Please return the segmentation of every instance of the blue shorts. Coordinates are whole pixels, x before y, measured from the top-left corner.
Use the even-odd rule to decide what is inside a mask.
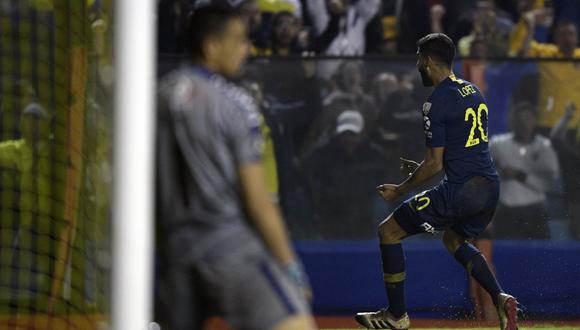
[[[472,178],[463,184],[459,184],[443,181],[437,186],[421,193],[407,200],[394,211],[394,218],[401,228],[410,235],[427,232],[432,233],[450,228],[457,233],[467,238],[477,237],[484,231],[492,219],[499,199],[499,181],[477,176]]]

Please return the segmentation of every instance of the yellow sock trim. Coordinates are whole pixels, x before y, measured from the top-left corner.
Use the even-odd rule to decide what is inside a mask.
[[[383,278],[384,282],[391,283],[396,283],[401,282],[405,280],[406,273],[404,272],[399,272],[401,273],[389,274],[385,273],[383,274]]]

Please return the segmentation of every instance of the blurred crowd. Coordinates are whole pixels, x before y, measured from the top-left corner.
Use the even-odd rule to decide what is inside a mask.
[[[459,55],[466,57],[516,57],[520,56],[565,57],[576,57],[580,55],[574,51],[577,46],[577,29],[580,22],[580,2],[573,0],[417,0],[410,1],[395,0],[159,0],[159,50],[162,54],[180,52],[183,27],[187,15],[198,6],[210,3],[221,3],[238,10],[247,23],[252,43],[252,54],[262,56],[312,55],[349,56],[371,54],[414,54],[416,50],[415,41],[431,32],[444,32],[458,45]]]
[[[374,191],[377,184],[384,181],[400,181],[403,177],[399,172],[399,156],[421,159],[423,150],[422,116],[418,111],[429,90],[422,88],[414,67],[406,63],[385,67],[383,63],[374,64],[356,60],[292,61],[281,62],[264,59],[251,61],[240,82],[257,101],[263,114],[266,143],[265,161],[272,195],[279,200],[296,238],[350,238],[373,237],[377,220],[387,213],[390,207]],[[335,67],[328,78],[321,77],[317,72],[326,67]],[[332,221],[341,225],[331,226]]]
[[[377,224],[396,206],[383,202],[374,187],[385,182],[399,183],[405,178],[399,171],[399,157],[420,161],[424,155],[423,119],[420,110],[430,91],[422,86],[415,65],[416,40],[431,32],[445,32],[455,41],[460,58],[453,69],[457,75],[476,84],[485,95],[491,110],[490,123],[491,148],[503,182],[501,204],[489,232],[495,237],[525,239],[580,238],[580,181],[575,170],[580,164],[580,114],[575,110],[580,103],[580,64],[567,59],[580,58],[577,29],[580,18],[580,2],[572,0],[523,0],[503,1],[481,0],[196,0],[159,0],[159,68],[161,74],[177,64],[182,47],[184,18],[197,6],[217,1],[238,10],[247,23],[254,57],[250,60],[239,82],[257,101],[263,113],[263,133],[266,138],[265,157],[270,193],[279,201],[295,239],[347,239],[374,238]],[[360,57],[366,54],[396,54],[400,56]],[[555,58],[559,61],[535,61],[539,58]]]
[[[0,203],[0,249],[2,273],[0,277],[0,307],[11,305],[21,311],[50,310],[60,313],[72,306],[80,310],[104,310],[108,304],[108,295],[105,286],[108,281],[109,237],[112,131],[113,58],[112,54],[111,1],[89,0],[72,2],[67,6],[49,1],[0,1],[0,21],[2,25],[2,48],[8,50],[0,54],[0,59],[4,64],[0,70],[0,193],[3,197]],[[62,291],[71,290],[73,298],[63,298]]]
[[[272,60],[264,58],[252,60],[239,81],[257,101],[263,114],[263,132],[267,139],[265,156],[271,195],[279,201],[296,238],[321,239],[332,238],[353,239],[374,237],[376,225],[397,205],[387,203],[380,198],[375,188],[379,183],[403,181],[406,175],[400,172],[400,157],[420,161],[424,156],[423,120],[420,110],[430,90],[422,86],[413,61],[405,60],[391,62],[353,59]],[[580,103],[575,82],[580,78],[580,66],[573,62],[524,62],[494,61],[487,63],[465,60],[455,66],[458,74],[484,87],[492,113],[491,150],[502,180],[501,204],[489,232],[495,238],[516,239],[554,239],[580,238],[580,214],[577,205],[580,183],[575,170],[580,164],[579,117],[575,106]],[[320,74],[320,68],[334,67],[329,77]],[[558,229],[549,224],[565,224]],[[479,77],[476,73],[480,69],[484,71]]]

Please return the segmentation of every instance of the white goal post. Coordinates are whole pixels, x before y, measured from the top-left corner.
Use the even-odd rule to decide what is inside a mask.
[[[115,17],[114,21],[115,37],[115,114],[114,123],[113,220],[112,224],[113,248],[111,322],[113,330],[146,330],[152,318],[153,256],[154,151],[155,87],[155,53],[156,19],[155,12],[157,4],[155,0],[115,0]]]

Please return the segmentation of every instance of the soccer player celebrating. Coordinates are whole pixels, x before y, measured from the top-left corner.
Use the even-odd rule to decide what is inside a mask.
[[[266,186],[262,158],[263,140],[260,130],[259,114],[253,99],[240,88],[226,79],[237,75],[249,51],[246,28],[241,18],[235,13],[216,7],[204,7],[195,11],[191,17],[188,32],[194,65],[178,69],[167,77],[160,85],[160,121],[158,135],[159,150],[158,159],[160,198],[160,232],[165,265],[161,267],[160,304],[165,310],[162,326],[172,330],[201,329],[203,322],[210,313],[217,313],[236,329],[315,330],[306,298],[310,289],[300,263],[292,248],[278,207],[271,201]]]
[[[376,187],[385,200],[392,201],[404,196],[428,181],[443,170],[446,176],[436,187],[408,199],[381,223],[378,228],[385,285],[390,308],[372,312],[357,313],[356,321],[370,329],[407,329],[411,324],[406,310],[404,291],[405,263],[401,240],[413,234],[443,232],[443,244],[491,296],[499,314],[501,330],[517,330],[517,300],[503,291],[479,250],[469,243],[469,239],[480,235],[492,219],[499,198],[499,179],[488,149],[488,108],[482,95],[476,86],[467,81],[456,78],[451,69],[455,53],[455,46],[449,37],[440,33],[433,33],[418,40],[417,66],[425,86],[436,86],[422,107],[427,148],[424,161],[419,164],[402,159],[401,168],[408,171],[409,177],[401,184],[384,184]]]

